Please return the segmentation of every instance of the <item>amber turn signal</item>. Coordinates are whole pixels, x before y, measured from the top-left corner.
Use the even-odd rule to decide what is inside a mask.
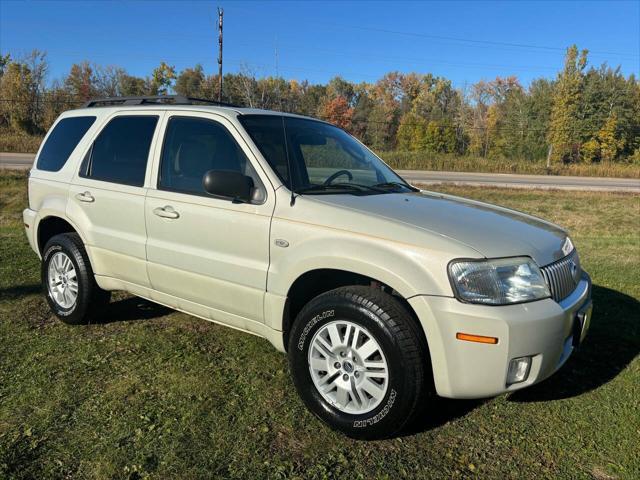
[[[461,340],[480,343],[491,344],[498,344],[498,338],[494,337],[476,335],[458,332],[456,335],[456,339]]]

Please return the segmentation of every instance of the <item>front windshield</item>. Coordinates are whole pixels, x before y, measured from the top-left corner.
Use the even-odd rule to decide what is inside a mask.
[[[411,191],[415,189],[408,185],[376,156],[345,131],[324,122],[293,117],[273,115],[242,115],[240,119],[245,128],[271,166],[287,187],[293,187],[294,192],[318,194],[335,193],[373,194]],[[290,162],[292,172],[288,171]]]

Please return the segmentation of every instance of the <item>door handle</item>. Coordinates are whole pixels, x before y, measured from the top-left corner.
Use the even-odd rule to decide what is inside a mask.
[[[179,213],[173,209],[174,208],[170,206],[167,206],[163,207],[158,207],[153,210],[154,214],[160,217],[172,219],[176,219],[179,218]]]
[[[89,191],[84,191],[86,192],[76,194],[76,198],[80,201],[90,203],[94,202],[95,198],[93,197]]]

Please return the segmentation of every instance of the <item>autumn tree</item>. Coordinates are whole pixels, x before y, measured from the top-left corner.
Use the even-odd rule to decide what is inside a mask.
[[[468,124],[464,127],[467,129],[470,140],[469,150],[472,154],[480,156],[487,156],[489,148],[489,143],[490,139],[488,130],[489,112],[489,108],[492,94],[491,87],[487,81],[480,81],[473,85],[471,89],[470,98],[473,103],[472,114],[468,119]]]
[[[11,56],[10,54],[2,55],[0,53],[0,78],[4,74],[5,70],[11,61]]]
[[[412,151],[423,149],[425,146],[425,138],[427,131],[427,123],[424,118],[412,112],[408,112],[402,116],[397,133],[397,148],[401,150]]]
[[[354,111],[349,105],[346,98],[342,96],[338,96],[330,100],[328,100],[320,107],[319,114],[321,117],[329,122],[334,124],[339,127],[346,130],[350,130]]]
[[[559,74],[556,82],[548,133],[548,139],[552,149],[552,159],[565,161],[577,161],[579,157],[579,147],[581,143],[580,120],[580,105],[583,86],[583,72],[587,64],[587,50],[582,50],[579,54],[577,46],[573,45],[567,50],[564,68]]]
[[[95,77],[93,69],[87,60],[78,64],[73,64],[68,75],[64,81],[65,87],[75,99],[80,102],[88,101],[90,99],[96,96]]]
[[[127,74],[126,72],[121,72],[119,80],[119,84],[120,94],[124,96],[142,96],[148,94],[150,91],[150,84],[148,80]]]
[[[77,104],[71,102],[67,90],[57,81],[55,81],[48,90],[46,98],[42,108],[42,114],[40,128],[44,131],[48,130],[60,114],[71,107],[75,106]]]
[[[375,82],[354,83],[338,76],[323,84],[277,76],[260,76],[246,66],[235,73],[225,73],[223,80],[223,100],[243,106],[272,109],[321,117],[345,128],[376,150],[387,151],[395,148],[427,154],[453,153],[494,158],[540,160],[545,158],[549,144],[553,145],[554,159],[592,161],[628,161],[640,163],[640,84],[634,75],[625,77],[619,69],[606,66],[586,68],[586,51],[580,54],[575,46],[568,49],[564,67],[555,80],[536,78],[524,89],[515,77],[501,77],[454,89],[450,80],[427,73],[390,72]],[[64,78],[47,83],[47,62],[44,53],[36,51],[18,59],[6,53],[0,56],[0,130],[43,134],[61,112],[96,96],[135,96],[171,93],[207,98],[218,98],[218,75],[206,75],[201,65],[183,69],[177,76],[174,67],[163,62],[146,77],[133,76],[118,66],[102,66],[85,62],[74,64]]]
[[[202,65],[198,64],[193,68],[188,68],[182,71],[178,76],[175,83],[174,89],[177,94],[189,97],[206,97],[203,94],[203,86],[205,81],[205,77]]]
[[[104,67],[100,66],[95,66],[94,71],[94,79],[93,79],[96,95],[104,97],[113,97],[123,95],[121,85],[122,77],[127,74],[123,69],[113,65],[109,65]]]
[[[0,80],[0,97],[7,101],[0,102],[0,117],[3,123],[7,125],[14,131],[26,131],[30,129],[31,109],[30,103],[31,95],[29,86],[32,82],[31,77],[31,73],[28,67],[22,63],[10,62],[7,66]]]
[[[370,127],[371,125],[370,120],[375,102],[371,96],[370,91],[370,84],[365,83],[363,82],[355,86],[357,100],[354,106],[354,111],[352,119],[352,133],[357,137],[367,144],[372,144],[370,134],[371,132]]]
[[[167,93],[176,78],[175,68],[174,66],[170,66],[163,61],[158,67],[153,70],[150,82],[150,95],[163,95]]]
[[[605,161],[613,161],[616,157],[619,151],[624,144],[624,141],[619,137],[617,132],[618,122],[617,114],[615,112],[611,112],[609,116],[597,135],[597,140],[599,144],[601,159]]]
[[[353,84],[345,80],[341,76],[336,76],[329,81],[326,88],[326,94],[328,98],[333,99],[339,97],[343,97],[348,106],[353,106],[356,99],[355,88]]]

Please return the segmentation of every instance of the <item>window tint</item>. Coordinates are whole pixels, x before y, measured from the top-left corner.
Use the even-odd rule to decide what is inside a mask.
[[[259,180],[246,156],[228,131],[221,125],[213,121],[202,119],[186,117],[172,117],[169,121],[165,135],[158,186],[161,189],[204,195],[208,195],[203,186],[203,178],[205,173],[210,170],[226,170],[237,171],[253,178],[255,185],[260,185]],[[259,202],[262,190],[257,188],[254,197],[253,202]]]
[[[287,156],[287,146],[285,146],[285,135],[284,122],[282,116],[268,115],[242,115],[240,120],[259,149],[271,166],[286,185],[290,185]]]
[[[308,194],[345,193],[334,188],[341,185],[351,191],[365,191],[369,194],[412,190],[407,184],[375,155],[346,132],[330,124],[310,119],[286,116],[266,115],[243,115],[238,118],[269,164],[287,186],[292,186],[294,190],[306,189]],[[287,166],[288,160],[291,165],[291,176]],[[309,192],[312,187],[332,187],[330,188],[316,188]]]
[[[91,126],[95,121],[97,117],[92,116],[88,117],[71,117],[63,119],[57,124],[49,136],[38,158],[37,169],[48,171],[57,171],[61,169],[76,146]]]
[[[143,185],[150,146],[158,118],[154,116],[119,116],[110,121],[94,142],[85,168],[81,176],[106,181],[137,186]]]

